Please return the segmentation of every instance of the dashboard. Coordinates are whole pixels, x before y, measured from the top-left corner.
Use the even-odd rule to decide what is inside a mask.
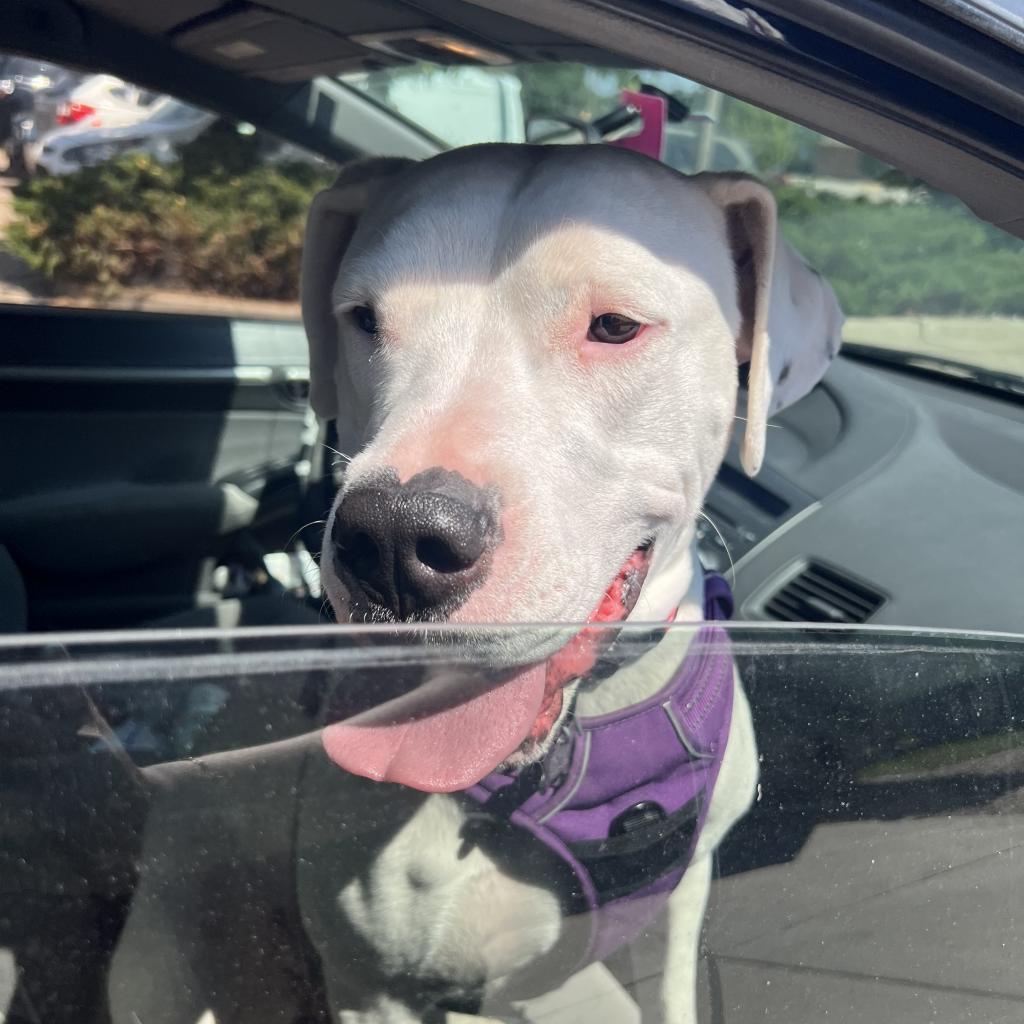
[[[725,572],[734,585],[737,620],[800,620],[1019,632],[1024,626],[1024,404],[962,386],[841,356],[814,392],[770,421],[765,466],[754,480],[743,474],[734,441],[704,510],[714,527],[702,520],[698,540],[706,567]]]

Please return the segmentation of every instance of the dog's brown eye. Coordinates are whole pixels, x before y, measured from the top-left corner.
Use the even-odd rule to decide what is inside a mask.
[[[373,310],[370,306],[363,305],[353,308],[352,315],[354,321],[361,331],[372,336],[377,334],[377,321],[376,316]]]
[[[595,317],[591,322],[587,339],[606,344],[623,344],[632,340],[637,336],[643,325],[638,322],[621,315],[608,313]]]

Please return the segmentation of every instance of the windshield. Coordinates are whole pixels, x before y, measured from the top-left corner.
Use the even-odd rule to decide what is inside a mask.
[[[0,1020],[37,1022],[135,1022],[255,1020],[458,1020],[461,1012],[514,1020],[631,1022],[657,1012],[664,973],[683,996],[698,950],[664,914],[667,885],[709,877],[710,866],[693,852],[734,824],[717,853],[695,991],[708,1020],[821,1021],[828,1006],[886,1005],[878,1020],[1016,1020],[1023,1009],[1018,976],[1021,923],[1018,864],[1022,835],[1024,638],[862,628],[704,627],[621,628],[605,659],[602,682],[580,693],[576,723],[551,750],[540,773],[486,775],[481,784],[451,796],[373,784],[341,770],[331,733],[350,710],[453,677],[466,692],[484,693],[501,682],[475,648],[479,634],[314,628],[0,640],[0,868]],[[641,665],[662,664],[652,698],[622,717],[599,695]],[[760,755],[749,740],[747,702],[732,688],[734,670],[746,681]],[[452,735],[446,758],[464,762],[476,737]],[[381,1018],[365,1008],[395,1001],[403,1015]],[[435,947],[445,954],[444,975],[434,974]]]
[[[499,67],[447,69],[421,65],[343,77],[344,81],[451,146],[482,142],[548,139],[582,142],[582,129],[620,106],[622,89],[653,85],[681,102],[685,115],[667,125],[663,160],[682,172],[739,171],[754,174],[773,186],[783,232],[805,259],[834,285],[847,318],[843,339],[850,345],[930,356],[954,375],[963,375],[963,367],[945,366],[946,362],[1024,377],[1024,242],[978,219],[961,203],[853,148],[727,95],[667,73],[581,66],[532,64]]]
[[[834,139],[674,74],[567,63],[445,67],[420,63],[313,80],[306,103],[348,149],[392,156],[398,134],[419,159],[440,149],[488,142],[552,144],[613,141],[637,131],[639,123],[623,100],[623,90],[656,90],[669,103],[661,158],[680,172],[740,172],[760,177],[776,194],[782,232],[811,266],[833,285],[846,317],[843,335],[847,354],[898,363],[952,382],[994,385],[1004,396],[1017,396],[1024,373],[1024,242],[977,218],[957,200]],[[212,310],[228,314],[297,320],[302,221],[314,194],[331,178],[331,166],[310,154],[167,97],[155,97],[150,107],[72,102],[45,114],[42,102],[15,92],[0,117],[0,302],[166,310]],[[224,238],[250,236],[253,215],[275,236],[270,263],[254,252],[238,258]],[[228,181],[243,168],[253,176],[250,185],[215,199],[206,179],[225,171]],[[388,119],[368,134],[364,104]],[[4,66],[40,68],[44,66],[10,57]],[[93,130],[88,147],[75,144],[83,128]],[[28,104],[41,108],[32,117],[14,114]],[[215,251],[217,267],[199,267]],[[64,72],[47,64],[48,81]]]

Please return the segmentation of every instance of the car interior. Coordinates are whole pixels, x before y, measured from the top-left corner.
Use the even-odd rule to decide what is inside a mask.
[[[0,537],[6,569],[3,621],[12,632],[134,627],[195,609],[225,621],[224,591],[214,583],[218,562],[261,574],[261,555],[281,550],[324,511],[325,451],[305,410],[306,356],[301,327],[290,322],[6,306],[0,372],[4,429]],[[745,478],[733,451],[709,497],[700,540],[708,567],[732,572],[741,618],[1003,630],[1019,626],[1016,559],[1024,486],[1017,449],[1023,412],[1013,389],[866,356],[850,345],[817,391],[773,423],[765,468],[755,481]],[[480,48],[477,61],[501,60],[621,64],[625,57],[557,31],[557,4],[541,24],[465,3],[346,5],[344,12],[316,3],[221,9],[210,3],[137,8],[106,0],[78,6],[43,4],[46,33],[27,16],[5,26],[14,43],[46,44],[46,58],[75,58],[125,73],[143,50],[153,51],[146,79],[192,101],[260,123],[335,160],[362,153],[425,157],[440,144],[364,96],[317,75],[401,66],[412,58],[446,64],[462,40]],[[1013,206],[1002,206],[998,181],[973,195],[970,175],[958,178],[959,193],[980,213],[1012,229]],[[745,38],[752,30],[725,4],[708,27]],[[789,96],[793,117],[824,119],[824,98],[811,105]],[[846,136],[867,135],[871,114],[863,108],[843,126]],[[672,63],[692,75],[683,46]],[[729,85],[741,96],[748,83],[739,74]],[[956,585],[981,574],[985,585]],[[808,44],[795,30],[788,45]]]
[[[791,863],[822,819],[849,827],[858,816],[891,821],[930,813],[950,822],[937,841],[959,843],[956,815],[1016,790],[1023,778],[1018,764],[952,786],[855,790],[855,772],[894,757],[909,734],[926,744],[1019,734],[1019,659],[994,657],[999,634],[1020,634],[1024,607],[1024,322],[1018,312],[998,366],[974,359],[970,321],[945,349],[910,351],[852,329],[824,380],[808,396],[771,420],[764,466],[754,479],[744,474],[735,442],[706,501],[697,534],[704,567],[724,574],[734,590],[737,621],[757,624],[740,654],[767,756],[763,760],[765,800],[724,849],[719,871],[740,881],[721,897],[727,911],[764,896],[750,868],[785,865],[767,886],[827,888],[830,847],[811,846],[813,884]],[[636,0],[617,2],[458,0],[266,0],[260,3],[178,0],[154,5],[118,0],[26,0],[6,7],[0,27],[0,51],[111,74],[293,145],[331,167],[362,156],[430,157],[448,147],[446,139],[352,82],[419,62],[439,68],[542,64],[637,70],[699,82],[841,143],[907,182],[926,182],[971,219],[1006,234],[1024,271],[1024,62],[1005,38],[970,30],[939,0],[910,15],[881,4]],[[310,412],[306,338],[293,306],[237,302],[226,312],[189,295],[164,308],[100,299],[46,301],[0,288],[0,631],[12,643],[56,638],[61,658],[119,631],[248,626],[317,626],[330,622],[314,568],[322,524],[345,466],[331,429]],[[107,956],[94,936],[116,933],[127,906],[132,842],[114,829],[91,839],[108,847],[89,871],[123,872],[103,896],[53,907],[33,896],[0,922],[0,948],[38,915],[41,939],[20,947],[21,993],[0,1021],[103,1020],[103,995],[80,981]],[[53,743],[68,755],[58,768],[79,803],[115,802],[129,833],[142,814],[131,793],[85,763],[79,725],[95,700],[114,724],[165,700],[153,689],[121,707],[111,687],[84,697],[72,687],[31,712],[75,723]],[[315,719],[317,686],[293,677],[283,686],[262,677],[246,691],[259,705],[228,730],[221,721],[193,746],[126,744],[144,764],[187,750],[189,755],[297,733]],[[759,627],[813,623],[809,639],[828,640],[830,627],[864,626],[885,649],[876,669],[827,647],[795,682],[792,659],[754,657]],[[722,957],[705,986],[723,1021],[763,1019],[728,1002],[739,971],[755,993],[771,960],[752,933],[734,937],[750,962]],[[918,651],[907,672],[928,674],[932,689],[890,692],[886,667],[911,637],[936,631],[958,638],[946,663]],[[23,709],[0,715],[0,750],[24,750]],[[624,969],[638,1003],[648,998],[642,947]],[[971,975],[961,986],[991,998],[1000,985]],[[26,788],[55,768],[24,760]],[[877,1015],[880,1020],[958,1019],[948,1006],[940,1017]],[[84,817],[66,826],[62,842],[91,828]],[[780,995],[778,1020],[804,1021]],[[746,150],[731,141],[722,151],[739,167]],[[985,651],[991,686],[981,687],[976,666]],[[12,645],[0,652],[0,669],[22,657]],[[173,711],[177,728],[191,706],[183,695]],[[240,707],[235,689],[214,708]],[[10,258],[0,247],[0,286]],[[730,932],[725,910],[714,935]]]

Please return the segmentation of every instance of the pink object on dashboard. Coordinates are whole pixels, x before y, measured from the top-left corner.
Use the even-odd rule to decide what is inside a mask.
[[[606,144],[638,152],[658,160],[663,159],[665,134],[665,126],[667,119],[667,101],[662,97],[623,89],[621,97],[622,103],[635,108],[640,112],[643,128],[637,133]]]

